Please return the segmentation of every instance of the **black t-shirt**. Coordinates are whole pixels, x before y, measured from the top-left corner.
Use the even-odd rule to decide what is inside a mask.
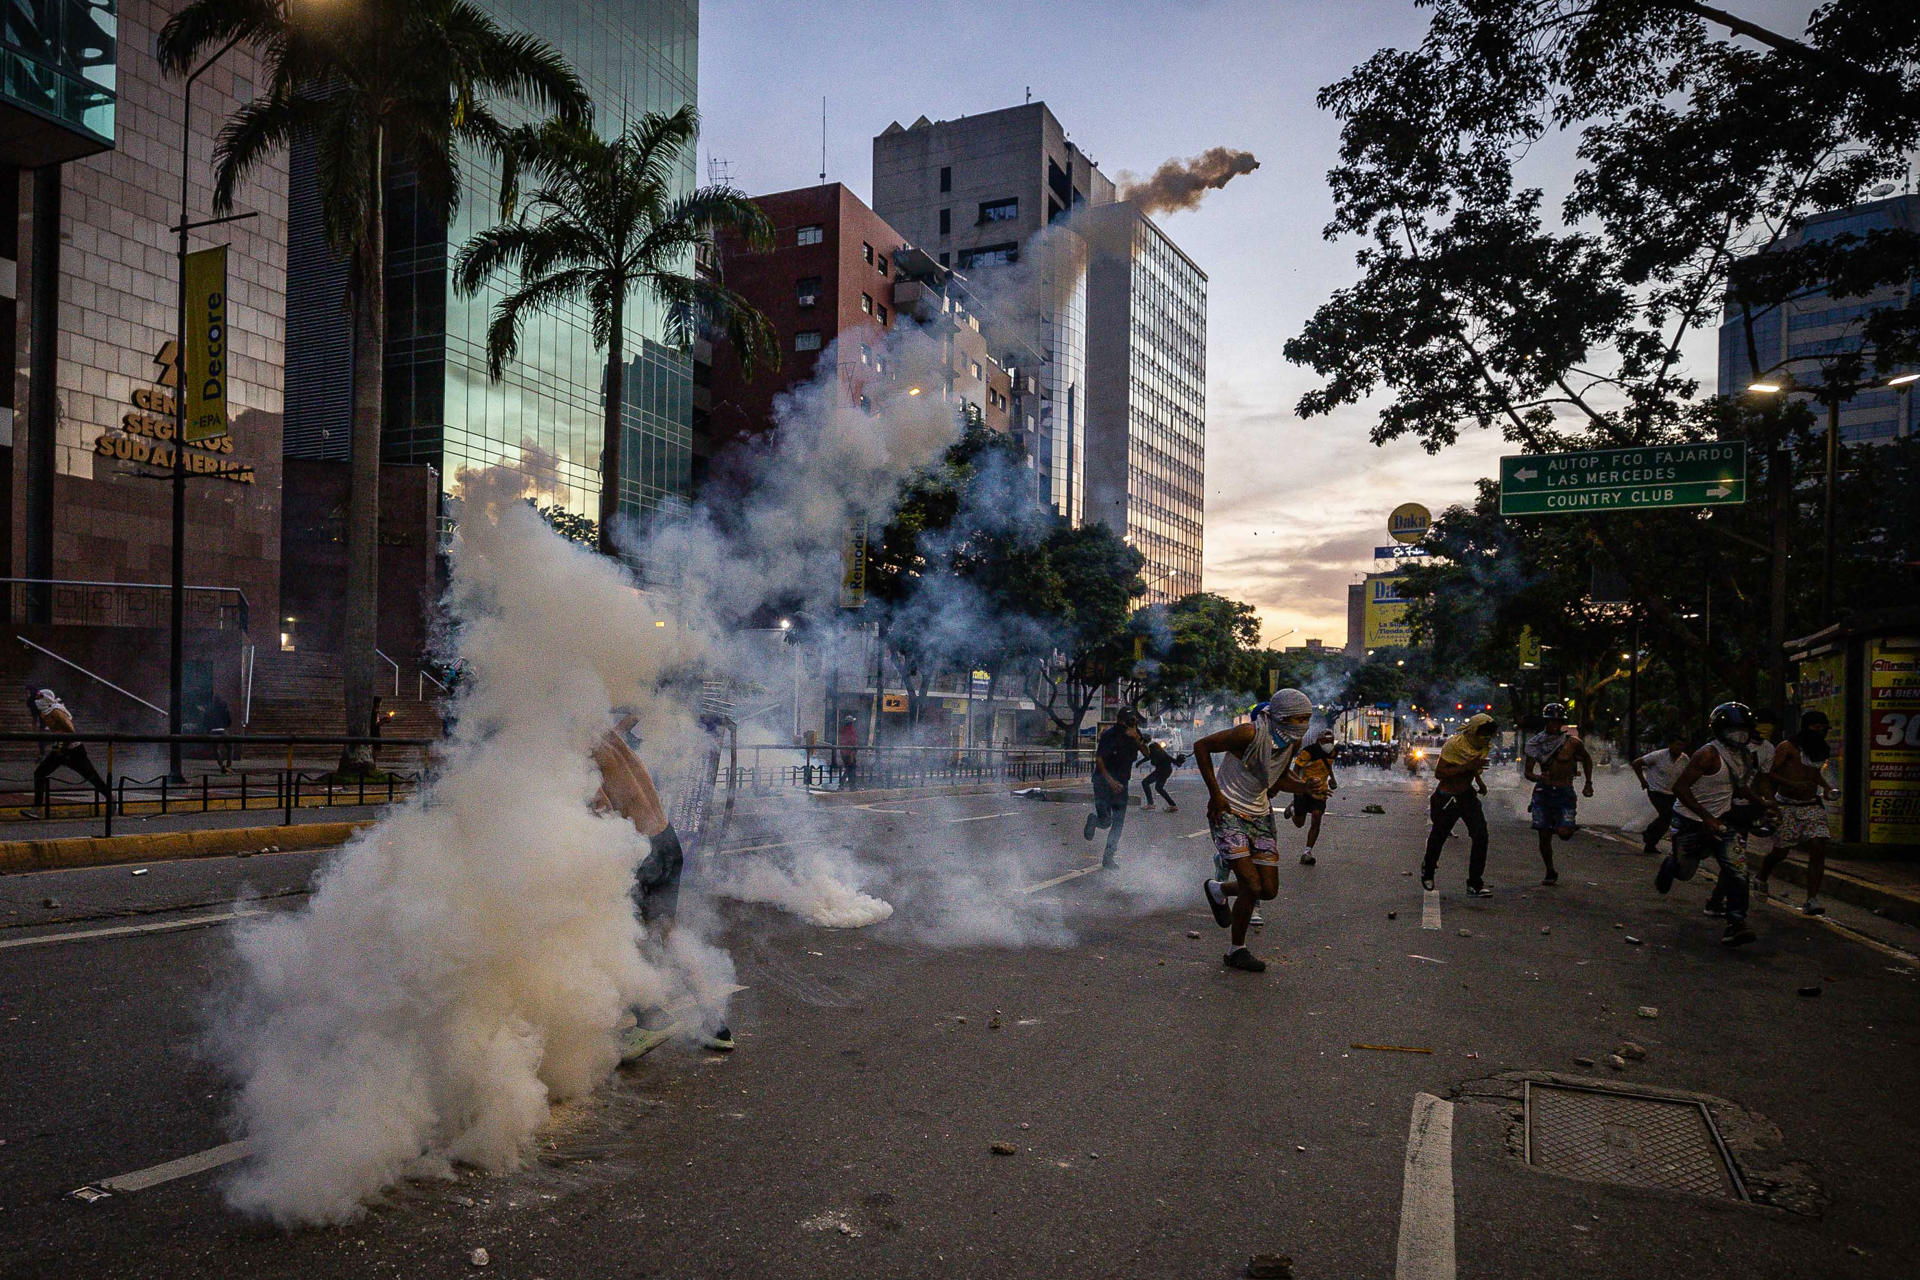
[[[1145,753],[1148,760],[1156,771],[1163,770],[1170,771],[1180,762],[1180,758],[1173,757],[1160,742],[1155,741],[1149,743]]]
[[[1115,724],[1101,734],[1096,745],[1096,753],[1099,760],[1105,764],[1107,773],[1117,782],[1125,786],[1140,752],[1140,748],[1134,739],[1128,736],[1127,731]],[[1096,767],[1095,777],[1099,772]]]

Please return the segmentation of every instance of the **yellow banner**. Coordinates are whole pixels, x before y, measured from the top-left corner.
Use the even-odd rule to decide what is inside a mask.
[[[866,599],[866,570],[868,551],[868,525],[864,516],[851,521],[847,541],[843,547],[843,578],[839,604],[841,608],[853,609],[862,607]]]
[[[188,444],[227,435],[229,429],[227,416],[228,352],[227,247],[221,246],[187,254],[183,287],[186,299],[185,363],[184,367],[185,421],[183,438]]]

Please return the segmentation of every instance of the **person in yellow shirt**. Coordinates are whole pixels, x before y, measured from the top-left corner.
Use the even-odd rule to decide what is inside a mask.
[[[1312,744],[1296,756],[1292,769],[1294,776],[1307,785],[1307,789],[1293,794],[1288,814],[1296,828],[1308,827],[1306,845],[1299,859],[1300,865],[1311,866],[1316,864],[1314,849],[1320,834],[1323,817],[1331,791],[1339,787],[1333,768],[1337,739],[1332,730],[1323,730]]]
[[[1433,890],[1440,854],[1456,823],[1464,821],[1471,841],[1467,881],[1469,897],[1489,898],[1493,894],[1483,881],[1488,848],[1488,830],[1481,801],[1487,790],[1482,777],[1498,727],[1493,717],[1481,712],[1471,717],[1459,732],[1446,740],[1435,766],[1436,789],[1430,800],[1430,831],[1421,871],[1422,890]]]

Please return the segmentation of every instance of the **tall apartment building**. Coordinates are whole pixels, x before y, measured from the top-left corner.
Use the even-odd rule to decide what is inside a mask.
[[[1147,602],[1164,604],[1201,589],[1203,547],[1207,277],[1138,207],[1124,201],[1087,210],[1076,221],[1089,245],[1087,355],[1085,520],[1104,522],[1146,556]]]
[[[1819,381],[1819,356],[1856,351],[1862,347],[1861,322],[1871,309],[1912,305],[1919,284],[1910,279],[1861,298],[1836,299],[1823,293],[1794,300],[1756,319],[1754,335],[1761,373],[1780,369],[1809,384]],[[1860,392],[1840,407],[1840,435],[1848,443],[1872,442],[1912,436],[1920,420],[1911,389],[1879,387]],[[1818,215],[1782,244],[1784,249],[1845,234],[1862,235],[1878,230],[1920,231],[1920,195],[1898,195]],[[1730,306],[1721,324],[1719,344],[1719,391],[1737,395],[1756,379],[1748,356],[1744,319]],[[1819,429],[1824,429],[1825,415],[1821,413]]]
[[[1035,395],[1016,397],[1012,423],[1034,460],[1043,498],[1075,525],[1082,521],[1086,496],[1086,441],[1088,284],[1087,242],[1064,223],[1075,209],[1112,203],[1115,186],[1069,138],[1043,101],[938,123],[920,117],[909,128],[894,122],[873,141],[874,211],[938,262],[964,273],[1023,342],[1000,353],[1019,386],[1035,374]],[[1036,370],[1031,351],[1044,358]]]
[[[830,184],[753,197],[774,227],[773,248],[751,253],[730,236],[721,239],[718,269],[725,282],[767,316],[775,331],[780,364],[748,376],[731,345],[715,346],[703,430],[696,433],[694,448],[697,483],[730,444],[771,427],[778,395],[821,377],[820,361],[832,356],[845,401],[862,405],[874,380],[898,376],[888,362],[888,341],[902,317],[910,317],[941,345],[942,382],[925,390],[953,403],[957,411],[976,409],[984,425],[1003,432],[1009,428],[1011,377],[991,352],[979,317],[968,310],[961,278],[915,248],[844,185]]]
[[[388,310],[383,461],[426,464],[448,479],[465,467],[508,464],[532,475],[538,499],[587,516],[598,515],[605,353],[594,345],[586,309],[575,305],[534,314],[524,322],[519,357],[496,383],[486,376],[485,336],[492,309],[506,291],[503,277],[468,299],[451,290],[450,267],[463,243],[498,216],[498,174],[477,162],[464,167],[463,198],[455,218],[422,200],[410,174],[395,171],[388,180]],[[482,7],[505,26],[546,38],[573,65],[593,96],[601,130],[618,129],[624,116],[676,109],[697,99],[698,0],[481,0]],[[349,334],[340,305],[346,282],[345,266],[326,251],[309,148],[294,149],[292,182],[287,451],[290,456],[325,459],[346,457],[352,389],[347,361]],[[636,514],[689,495],[692,476],[693,360],[664,343],[663,315],[654,300],[637,294],[629,303],[624,406],[626,433],[620,480],[620,509]],[[682,191],[695,185],[694,158],[689,152],[675,177]],[[501,108],[510,125],[531,118],[523,107]]]

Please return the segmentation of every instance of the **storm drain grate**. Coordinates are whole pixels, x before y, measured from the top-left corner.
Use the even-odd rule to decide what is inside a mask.
[[[1527,1164],[1545,1171],[1577,1178],[1745,1201],[1748,1197],[1707,1109],[1702,1103],[1578,1086],[1527,1083],[1525,1099]]]

